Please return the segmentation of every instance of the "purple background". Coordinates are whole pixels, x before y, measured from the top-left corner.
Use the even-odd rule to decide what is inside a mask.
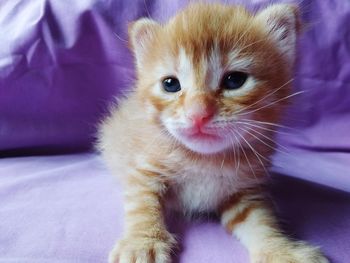
[[[123,93],[133,82],[132,58],[125,42],[127,23],[141,16],[152,16],[162,22],[188,1],[100,0],[60,1],[38,0],[0,0],[0,156],[7,157],[16,155],[53,154],[91,149],[98,121],[106,112],[114,97]],[[350,138],[350,1],[315,0],[289,1],[299,3],[306,26],[305,31],[300,39],[298,64],[295,75],[295,90],[307,91],[296,98],[286,117],[285,124],[294,128],[278,138],[279,142],[288,149],[288,153],[278,152],[274,157],[275,183],[272,188],[282,215],[288,222],[288,232],[322,246],[334,262],[350,262]],[[121,232],[121,203],[118,185],[95,154],[77,154],[53,157],[15,157],[0,159],[0,262],[105,262],[105,255]],[[170,226],[182,236],[184,247],[179,262],[247,262],[247,255],[237,241],[231,238],[214,222],[185,224],[179,219]],[[229,3],[246,2],[252,10],[272,0],[233,1]]]

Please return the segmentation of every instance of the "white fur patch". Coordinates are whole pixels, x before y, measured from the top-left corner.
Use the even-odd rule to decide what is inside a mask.
[[[209,163],[200,162],[200,163],[193,162],[193,164],[180,168],[177,175],[173,177],[174,179],[173,190],[177,196],[177,201],[181,206],[187,213],[196,212],[208,212],[216,210],[221,203],[227,198],[241,189],[253,186],[254,185],[263,182],[256,179],[243,179],[236,174],[236,170],[232,167],[223,166],[221,169]]]
[[[233,183],[235,176],[235,172],[231,170],[227,169],[220,171],[211,166],[199,167],[198,165],[194,165],[194,167],[186,167],[186,169],[181,169],[181,174],[175,177],[176,182],[173,186],[174,191],[176,194],[178,201],[184,211],[188,213],[197,212],[207,212],[214,211],[221,202],[229,195],[235,191],[237,191]]]
[[[183,90],[195,88],[195,83],[194,68],[192,63],[189,57],[183,48],[182,47],[179,51],[178,64],[178,77],[180,81],[181,87]]]
[[[262,249],[266,245],[262,241],[266,240],[270,235],[274,233],[274,229],[267,225],[260,223],[264,219],[270,219],[271,217],[264,208],[260,209],[256,209],[252,210],[248,217],[245,221],[244,224],[240,224],[235,227],[234,233],[247,248],[251,251],[258,251]]]
[[[215,44],[209,56],[207,64],[208,64],[207,71],[207,75],[208,73],[210,77],[208,85],[210,90],[214,90],[218,88],[219,88],[221,79],[223,72],[223,70],[221,64],[221,54],[219,48],[217,44]]]
[[[252,57],[241,57],[240,54],[239,50],[232,52],[228,55],[228,61],[226,67],[225,65],[225,70],[228,71],[241,71],[245,72],[249,71],[250,68],[254,61]]]
[[[254,77],[250,76],[249,76],[243,86],[237,89],[231,90],[224,90],[223,95],[226,97],[231,97],[235,96],[236,97],[240,96],[244,96],[250,93],[250,91],[256,87],[258,82],[257,81]]]

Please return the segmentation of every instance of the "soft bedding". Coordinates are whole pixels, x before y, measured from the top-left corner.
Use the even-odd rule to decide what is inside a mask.
[[[162,22],[189,1],[98,0],[60,1],[52,0],[0,0],[0,157],[0,262],[106,262],[106,256],[122,228],[122,202],[118,184],[108,172],[97,154],[52,155],[57,153],[89,150],[93,144],[97,125],[101,117],[106,114],[114,96],[120,97],[133,82],[132,58],[127,49],[126,37],[127,23],[141,16],[152,16]],[[247,1],[227,0],[228,3],[243,3],[253,9],[271,2],[292,2],[300,5],[305,24],[299,45],[299,54],[294,81],[295,90],[305,92],[294,98],[293,106],[289,108],[284,124],[290,128],[282,129],[279,137],[280,149],[273,158],[274,183],[272,189],[279,211],[287,221],[286,230],[297,237],[321,246],[334,263],[350,263],[350,56],[350,1],[316,0],[300,0],[280,1],[256,0]],[[179,234],[183,244],[181,256],[175,262],[183,263],[222,262],[247,262],[247,254],[238,242],[227,235],[215,221],[184,223],[181,218],[174,217],[170,224],[172,231]],[[51,156],[32,156],[46,154]]]
[[[0,262],[33,263],[49,263],[53,262],[72,263],[106,263],[106,257],[116,238],[121,235],[122,223],[122,201],[118,184],[105,168],[101,158],[94,154],[76,154],[59,156],[10,158],[0,160],[0,173],[1,177],[0,192]],[[279,211],[287,222],[285,229],[296,237],[304,239],[322,247],[333,263],[350,263],[350,194],[343,192],[275,174],[272,189]],[[229,236],[215,220],[206,219],[189,223],[179,216],[173,216],[170,220],[171,231],[177,234],[182,241],[182,254],[173,262],[190,263],[246,263],[248,259],[246,251],[238,241]]]

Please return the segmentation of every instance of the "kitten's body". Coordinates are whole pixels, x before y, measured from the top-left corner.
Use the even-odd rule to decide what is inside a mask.
[[[250,163],[248,164],[243,153],[239,156],[235,156],[230,151],[208,156],[194,153],[180,145],[176,145],[173,139],[144,118],[144,112],[138,111],[137,99],[132,96],[119,105],[119,109],[110,120],[105,122],[103,129],[105,144],[103,153],[105,158],[122,181],[131,179],[124,176],[129,173],[136,167],[157,173],[160,180],[166,182],[166,191],[164,198],[167,208],[181,211],[187,214],[202,212],[215,212],[224,201],[233,194],[241,190],[261,184],[266,180],[266,173],[261,173],[261,164],[250,149],[244,149]],[[249,165],[256,167],[260,172],[253,175]],[[266,146],[266,153],[272,150]],[[241,150],[237,149],[236,155]],[[260,154],[263,150],[258,150]]]
[[[269,165],[269,157],[274,147],[273,137],[275,125],[279,120],[283,102],[289,94],[290,71],[292,67],[297,27],[296,9],[290,6],[280,6],[272,7],[254,16],[240,8],[217,5],[192,5],[163,26],[149,20],[140,20],[130,27],[131,45],[136,58],[138,81],[135,89],[128,98],[120,102],[118,107],[104,123],[101,130],[100,147],[107,162],[124,185],[125,195],[126,225],[125,237],[118,244],[111,254],[110,261],[122,263],[168,263],[170,251],[175,242],[171,234],[167,233],[162,210],[172,207],[188,214],[199,212],[214,212],[220,214],[222,223],[230,233],[235,234],[248,249],[254,262],[265,263],[323,263],[328,261],[317,250],[303,243],[289,240],[279,229],[261,187],[267,177],[265,168]],[[248,72],[243,76],[248,76],[239,89],[228,89],[223,84],[228,72],[233,72],[229,81],[238,77],[236,72]],[[177,77],[182,87],[174,92],[164,91],[161,80],[168,76]]]

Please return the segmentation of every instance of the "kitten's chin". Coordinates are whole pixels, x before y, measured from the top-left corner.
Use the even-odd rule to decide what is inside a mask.
[[[214,136],[203,134],[201,135],[191,136],[177,135],[176,137],[185,147],[194,152],[202,154],[215,154],[221,152],[225,150],[229,147],[229,145],[224,138],[218,136]]]
[[[216,143],[200,142],[184,141],[183,143],[186,147],[194,152],[202,154],[214,154],[219,153],[223,151],[228,148],[228,146],[222,142],[220,143]]]

